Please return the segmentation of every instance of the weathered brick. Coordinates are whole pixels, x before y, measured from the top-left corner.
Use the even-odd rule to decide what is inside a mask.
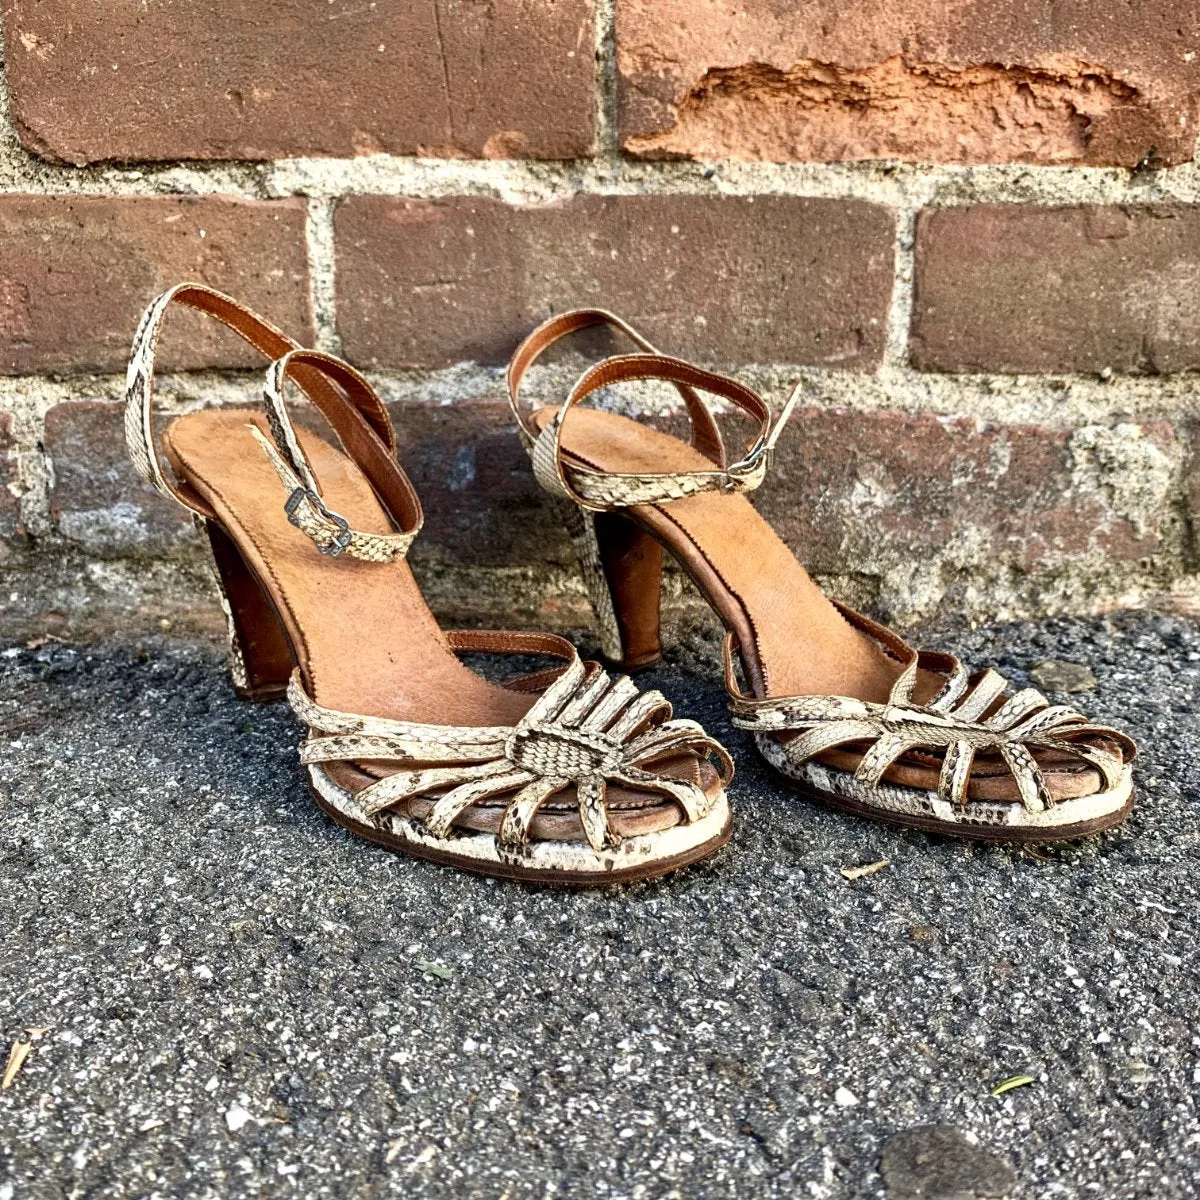
[[[341,0],[297,5],[293,0],[239,0],[233,3],[181,0],[166,6],[123,0],[82,6],[69,0],[3,0],[6,66],[17,128],[25,146],[49,159],[77,164],[114,160],[265,159],[296,155],[352,155],[381,152],[446,156],[566,158],[590,153],[593,140],[593,0],[459,2],[439,0],[421,6]]]
[[[123,405],[114,402],[85,400],[58,404],[45,415],[44,444],[53,468],[53,483],[50,494],[51,513],[61,536],[99,557],[158,556],[168,554],[191,536],[192,522],[183,508],[163,497],[136,475],[127,453],[123,425]]]
[[[886,605],[908,594],[907,575],[939,579],[940,594],[960,580],[967,592],[999,574],[1028,578],[1033,594],[1086,565],[1135,564],[1158,553],[1174,497],[1178,437],[1168,423],[1069,430],[1002,425],[889,410],[866,412],[815,407],[797,411],[767,484],[753,499],[812,571],[842,578],[880,579]],[[571,554],[554,515],[534,483],[524,454],[512,434],[504,401],[485,397],[442,406],[407,400],[388,405],[399,435],[399,458],[414,480],[426,507],[426,525],[412,557],[433,602],[452,619],[575,622],[583,614],[558,592],[546,591],[546,566],[571,567]],[[61,534],[91,556],[192,559],[175,553],[190,536],[186,516],[139,483],[126,465],[118,403],[85,401],[61,405],[48,414],[46,440],[56,476],[51,501]],[[488,574],[494,568],[525,568],[534,592],[524,596]],[[942,594],[943,606],[979,611],[987,599]],[[654,418],[651,423],[678,431],[678,421]],[[311,415],[298,405],[297,418],[309,425]]]
[[[812,570],[828,574],[880,573],[908,562],[960,562],[974,569],[986,562],[1034,574],[1053,571],[1093,553],[1114,562],[1135,562],[1156,552],[1167,513],[1176,435],[1170,423],[1071,430],[1025,425],[995,425],[969,419],[887,410],[868,412],[813,407],[797,411],[780,444],[776,465],[754,502]],[[503,567],[574,563],[556,518],[535,484],[503,400],[482,399],[442,406],[408,402],[389,405],[398,435],[400,460],[418,488],[427,514],[418,554],[460,566]],[[680,434],[680,422],[651,417],[649,424]],[[1114,476],[1126,476],[1121,488],[1112,488]]]
[[[542,566],[549,560],[564,566],[573,563],[569,543],[548,502],[534,480],[527,456],[515,434],[507,402],[499,398],[467,401],[444,406],[413,402],[392,403],[388,408],[397,432],[399,461],[415,483],[426,519],[413,559],[429,555],[437,560],[467,566]]]
[[[0,538],[10,538],[19,531],[19,505],[13,489],[17,479],[17,470],[14,458],[15,446],[12,417],[9,413],[0,412]],[[4,557],[4,548],[0,543],[0,562]]]
[[[972,0],[965,4],[931,4],[923,0],[854,0],[834,6],[813,0],[615,0],[621,138],[626,150],[645,156],[830,161],[864,159],[1134,165],[1146,159],[1171,164],[1191,159],[1197,133],[1196,93],[1200,85],[1200,12],[1186,0],[1148,0],[1135,4],[1073,0]]]
[[[347,353],[360,363],[385,366],[439,366],[470,359],[485,363],[503,363],[527,327],[556,310],[595,303],[622,313],[673,352],[712,361],[809,363],[863,370],[877,365],[882,353],[893,268],[893,219],[889,210],[864,202],[769,195],[750,197],[650,196],[580,196],[549,206],[514,206],[483,197],[419,200],[373,196],[347,198],[336,209],[339,326]]]
[[[1200,272],[1200,206],[1171,205],[1044,208],[1008,204],[926,210],[918,216],[912,350],[914,364],[928,370],[1029,372],[1079,370],[1172,372],[1200,366],[1200,308],[1194,283]]]
[[[1058,569],[1092,552],[1115,562],[1133,562],[1155,552],[1167,511],[1175,433],[1169,423],[1065,430],[1026,425],[994,425],[967,418],[903,412],[811,408],[794,413],[791,432],[780,440],[775,468],[755,502],[812,571],[835,574],[872,573],[941,561],[972,570],[984,566],[1034,573]]]
[[[229,292],[299,338],[312,338],[303,202],[295,200],[264,202],[218,198],[164,197],[124,198],[8,195],[0,203],[0,373],[123,371],[140,311],[156,293],[172,283],[195,279]],[[162,352],[163,365],[181,368],[257,365],[260,357],[216,322],[183,311],[170,317]]]

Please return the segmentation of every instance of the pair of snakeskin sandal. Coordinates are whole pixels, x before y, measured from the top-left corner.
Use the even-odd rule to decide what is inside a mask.
[[[366,378],[337,357],[302,347],[229,297],[199,284],[182,284],[155,299],[138,325],[128,377],[126,430],[131,456],[141,476],[189,510],[209,539],[229,623],[231,671],[237,695],[252,701],[286,696],[307,731],[300,752],[316,801],[332,819],[367,839],[438,862],[505,878],[583,886],[653,877],[711,854],[731,837],[731,756],[698,723],[674,717],[667,699],[580,659],[570,641],[550,634],[441,630],[405,561],[423,520],[420,500],[396,459],[394,434],[385,408]],[[971,674],[951,654],[914,650],[893,632],[827,598],[743,495],[762,484],[796,394],[773,423],[767,403],[737,381],[660,353],[626,323],[598,309],[555,316],[528,336],[512,359],[507,380],[513,413],[540,485],[556,500],[576,548],[606,657],[627,672],[660,658],[659,606],[664,547],[693,579],[727,628],[723,659],[734,724],[750,732],[761,755],[786,780],[823,803],[855,814],[952,835],[1020,841],[1069,839],[1112,827],[1131,810],[1131,739],[1027,688],[1013,693],[995,670]],[[166,311],[176,302],[221,321],[269,359],[262,410],[214,409],[179,415],[158,438],[152,417],[155,350]],[[588,368],[559,406],[526,411],[519,394],[526,371],[553,342],[594,324],[612,326],[637,348]],[[693,425],[691,444],[606,410],[575,407],[602,388],[649,379],[675,385]],[[759,435],[741,458],[731,463],[704,394],[717,397],[759,422]],[[478,653],[556,659],[556,665],[494,683],[468,668],[460,656]],[[285,394],[294,385],[336,433],[341,449],[292,421]]]

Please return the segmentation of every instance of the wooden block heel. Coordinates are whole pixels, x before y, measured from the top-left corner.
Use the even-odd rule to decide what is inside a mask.
[[[594,613],[601,651],[606,659],[628,673],[651,667],[661,660],[661,590],[663,551],[657,540],[618,514],[596,513],[564,500],[556,504],[575,550],[584,584]]]
[[[663,547],[679,562],[726,625],[725,678],[735,725],[752,733],[754,747],[777,772],[832,807],[904,825],[980,839],[1051,840],[1097,831],[1123,820],[1131,805],[1134,744],[1128,737],[1030,689],[1012,689],[994,669],[971,674],[952,654],[915,650],[894,632],[827,598],[745,496],[767,477],[780,431],[797,404],[797,388],[776,419],[763,399],[739,381],[659,352],[624,322],[602,310],[576,310],[551,319],[529,335],[514,355],[508,374],[510,404],[539,483],[569,514],[606,653],[627,666],[652,660],[659,650],[658,587]],[[559,406],[525,411],[518,395],[525,372],[552,343],[587,326],[607,324],[631,339],[639,352],[606,358],[584,372]],[[610,411],[578,407],[585,399],[621,383],[646,381],[673,384],[693,424],[691,445]],[[705,392],[755,419],[759,432],[732,463],[704,401]]]
[[[227,624],[229,668],[233,687],[239,698],[251,702],[262,702],[280,699],[285,695],[294,660],[283,626],[270,599],[233,542],[213,520],[202,520],[201,524],[210,544],[217,585]]]

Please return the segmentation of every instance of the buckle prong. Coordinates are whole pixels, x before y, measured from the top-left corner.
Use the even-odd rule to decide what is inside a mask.
[[[312,489],[305,486],[297,486],[289,496],[284,506],[288,521],[294,526],[303,530],[298,515],[298,508],[306,499],[320,516],[336,527],[336,531],[328,544],[316,543],[320,553],[336,558],[350,545],[353,536],[348,522],[344,517],[328,508],[320,496]]]

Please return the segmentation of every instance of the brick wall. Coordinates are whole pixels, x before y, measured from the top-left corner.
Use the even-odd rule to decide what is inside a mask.
[[[1182,0],[971,0],[965,5],[789,0],[440,0],[418,7],[333,0],[75,4],[66,0],[0,0],[5,56],[0,152],[0,637],[83,636],[119,628],[212,627],[217,622],[199,548],[187,519],[136,482],[125,461],[119,421],[125,355],[140,306],[166,283],[197,277],[239,295],[297,335],[367,368],[388,400],[429,518],[413,560],[446,618],[577,624],[584,611],[565,545],[534,488],[504,408],[501,367],[522,331],[555,308],[597,301],[626,313],[665,347],[734,371],[778,402],[797,377],[808,389],[759,504],[833,591],[896,619],[1099,609],[1125,603],[1191,604],[1196,593],[1197,409],[1191,373],[1200,367],[1200,172],[1195,159],[1200,88],[1200,16]],[[258,366],[222,333],[182,317],[166,350],[166,408],[253,399]],[[532,386],[549,399],[570,375],[570,359],[537,373]]]

